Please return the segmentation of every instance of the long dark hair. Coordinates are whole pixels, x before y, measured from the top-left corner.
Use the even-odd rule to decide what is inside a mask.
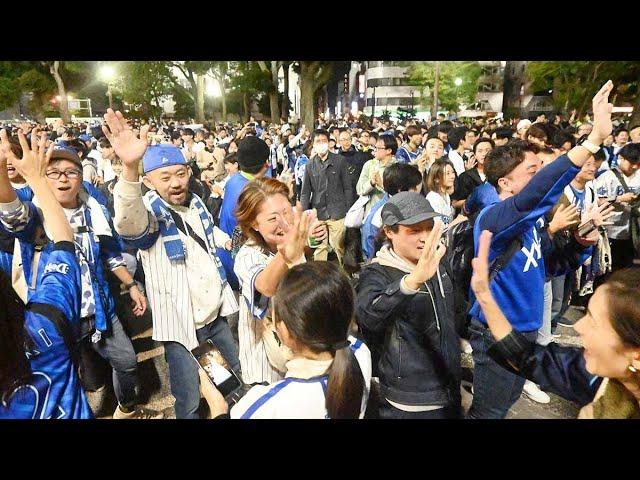
[[[4,272],[0,270],[0,393],[0,398],[4,399],[5,395],[10,395],[13,390],[23,384],[31,373],[30,365],[25,353],[24,318],[25,306],[13,288],[9,276]]]
[[[347,277],[334,264],[327,262],[310,262],[293,267],[285,275],[279,285],[274,298],[274,312],[276,321],[283,321],[289,331],[297,340],[315,353],[330,352],[335,356],[330,369],[326,397],[326,406],[329,417],[333,419],[358,418],[360,414],[365,382],[354,353],[348,345],[342,348],[335,348],[346,342],[349,329],[354,317],[354,291]]]

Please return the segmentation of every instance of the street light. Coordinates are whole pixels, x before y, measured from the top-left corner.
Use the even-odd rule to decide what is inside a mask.
[[[462,84],[462,79],[460,78],[456,78],[454,81],[455,86],[458,87]]]
[[[116,73],[114,68],[109,65],[105,65],[100,68],[99,73],[100,78],[107,84],[107,95],[109,99],[109,108],[113,109],[113,102],[111,88],[111,83],[115,77]]]

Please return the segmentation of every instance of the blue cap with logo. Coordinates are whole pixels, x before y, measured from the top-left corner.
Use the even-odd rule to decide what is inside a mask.
[[[156,169],[161,168],[178,165],[187,165],[186,159],[180,149],[172,145],[163,144],[148,147],[143,157],[143,165],[144,173],[146,174]]]

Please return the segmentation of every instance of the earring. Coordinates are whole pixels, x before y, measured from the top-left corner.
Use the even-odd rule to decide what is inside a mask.
[[[633,373],[637,373],[637,369],[631,365],[628,366],[629,371],[631,371]]]

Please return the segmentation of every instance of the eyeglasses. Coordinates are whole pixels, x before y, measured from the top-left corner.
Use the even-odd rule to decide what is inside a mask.
[[[78,170],[71,170],[61,171],[53,170],[45,173],[46,177],[50,179],[58,180],[64,175],[67,179],[72,180],[79,179],[82,174],[82,172]]]

